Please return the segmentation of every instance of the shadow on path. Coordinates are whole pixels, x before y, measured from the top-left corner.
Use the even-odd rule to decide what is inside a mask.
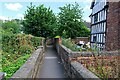
[[[43,63],[40,69],[40,71],[38,75],[36,76],[39,78],[65,78],[64,69],[63,65],[62,65],[61,61],[57,55],[56,51],[54,50],[52,46],[48,46],[45,53],[45,58]]]

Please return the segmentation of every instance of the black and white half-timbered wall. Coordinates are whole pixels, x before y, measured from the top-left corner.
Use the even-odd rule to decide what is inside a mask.
[[[91,20],[91,47],[92,47],[96,44],[99,50],[103,50],[105,47],[105,38],[106,34],[105,36],[106,30],[106,16],[107,6],[106,8],[107,2],[104,0],[95,0],[95,2],[92,2],[91,9],[92,9]]]
[[[116,50],[120,49],[120,41],[119,43],[120,37],[119,38],[120,32],[120,30],[119,32],[120,26],[120,1],[116,2],[110,2],[106,0],[93,0],[91,4],[91,7],[90,7],[92,10],[92,12],[90,16],[91,20],[91,38],[90,43],[91,41],[91,47],[95,46],[96,45],[98,49],[98,50],[102,51],[103,50],[110,50],[108,51]],[[118,11],[118,12],[115,11],[119,10]],[[115,13],[116,15],[113,14]],[[110,20],[111,19],[113,20]],[[115,36],[116,35],[118,36]]]

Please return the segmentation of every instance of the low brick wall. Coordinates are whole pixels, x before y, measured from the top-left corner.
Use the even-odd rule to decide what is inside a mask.
[[[44,48],[42,47],[38,47],[38,48],[31,56],[21,68],[17,71],[15,72],[17,73],[13,74],[13,77],[12,75],[11,79],[14,78],[36,78],[36,76],[39,70],[41,65],[44,58]]]
[[[86,80],[90,80],[88,79],[92,78],[92,80],[97,79],[99,80],[99,78],[86,68],[80,63],[75,61],[77,58],[77,57],[82,56],[91,56],[96,53],[90,52],[76,52],[72,51],[64,46],[60,44],[57,43],[56,45],[56,49],[58,53],[58,54],[60,57],[64,65],[66,75],[70,78],[84,78]],[[103,51],[98,53],[100,54],[98,55],[109,56],[120,56],[120,51]]]
[[[74,52],[62,45],[57,45],[56,47],[58,54],[60,57],[64,65],[66,75],[68,76],[66,77],[73,78],[82,78],[86,80],[90,80],[88,79],[92,78],[92,80],[94,79],[98,79],[99,80],[99,78],[87,69],[83,67],[83,65],[77,62],[71,60],[73,59],[79,55],[83,55],[85,53],[85,55],[89,54],[90,55],[93,53],[88,54],[90,53],[88,52],[84,53],[86,52],[78,53],[76,53]]]

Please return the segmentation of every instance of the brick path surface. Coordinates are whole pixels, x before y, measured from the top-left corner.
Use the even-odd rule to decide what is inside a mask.
[[[39,78],[65,78],[64,69],[63,65],[62,65],[61,61],[57,55],[56,51],[51,47],[53,46],[48,46],[50,47],[47,47],[45,54],[45,58],[43,63],[41,67],[37,76]]]

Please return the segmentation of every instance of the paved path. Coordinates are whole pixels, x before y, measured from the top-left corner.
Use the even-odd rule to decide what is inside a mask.
[[[40,67],[40,71],[38,75],[38,78],[65,78],[63,65],[62,65],[60,60],[57,55],[57,54],[53,48],[51,47],[53,46],[48,46],[50,47],[47,47],[45,55],[45,59],[41,68]]]

